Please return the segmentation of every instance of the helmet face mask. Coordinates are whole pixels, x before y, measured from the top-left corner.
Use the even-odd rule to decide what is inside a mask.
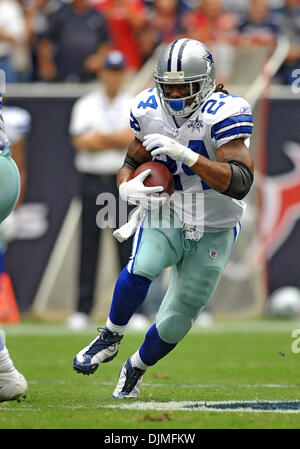
[[[162,104],[170,115],[180,117],[185,117],[191,115],[215,89],[214,70],[214,65],[211,53],[205,45],[198,41],[191,39],[180,39],[173,42],[166,47],[162,53],[155,70],[154,80],[159,93]],[[165,87],[175,85],[177,86],[182,85],[187,87],[184,96],[174,99],[167,96]]]

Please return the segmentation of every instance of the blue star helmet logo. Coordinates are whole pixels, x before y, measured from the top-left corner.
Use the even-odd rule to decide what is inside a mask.
[[[210,52],[203,58],[205,59],[213,64],[214,64],[214,62],[212,54]]]

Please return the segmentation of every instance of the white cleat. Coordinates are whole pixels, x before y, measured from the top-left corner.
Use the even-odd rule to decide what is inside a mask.
[[[113,399],[137,398],[139,394],[140,387],[145,370],[138,368],[132,366],[130,358],[122,365],[120,372],[117,384],[115,389],[113,393]]]
[[[0,352],[6,351],[5,358],[5,362],[0,364],[0,402],[15,400],[20,401],[24,396],[25,398],[28,389],[28,385],[26,380],[24,376],[15,368],[12,361],[9,356],[8,350],[6,348]]]

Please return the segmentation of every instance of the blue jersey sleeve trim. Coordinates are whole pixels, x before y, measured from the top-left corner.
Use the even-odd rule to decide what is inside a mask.
[[[136,118],[133,114],[134,113],[130,112],[130,127],[135,131],[140,132],[141,130],[139,123]]]
[[[215,136],[215,139],[218,140],[228,137],[237,135],[244,134],[247,136],[251,135],[252,133],[252,126],[238,126],[240,127],[235,127],[228,130],[220,133]]]
[[[212,126],[211,131],[211,138],[214,138],[222,129],[228,126],[233,125],[239,126],[239,123],[244,122],[246,122],[250,124],[248,125],[253,124],[252,114],[242,114],[244,115],[240,115],[224,119],[224,120]]]

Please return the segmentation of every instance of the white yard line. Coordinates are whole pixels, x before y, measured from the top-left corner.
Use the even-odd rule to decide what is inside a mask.
[[[163,410],[176,411],[186,411],[209,412],[213,411],[222,412],[242,412],[287,413],[300,413],[300,401],[217,401],[173,401],[169,402],[142,402],[111,404],[103,407],[106,408],[134,410],[146,410],[159,411]]]
[[[224,412],[279,413],[300,413],[300,401],[249,401],[185,401],[155,402],[156,401],[145,402],[139,401],[133,402],[126,400],[106,405],[99,404],[91,407],[94,409],[113,409],[153,411],[175,411],[198,412]],[[30,411],[41,412],[41,408],[28,407],[23,405],[18,408],[5,406],[4,403],[0,405],[0,411],[10,411],[17,412]],[[53,405],[49,404],[44,408],[75,409],[86,409],[90,410],[91,406],[87,404],[69,405]]]
[[[300,385],[268,384],[226,384],[196,384],[174,383],[151,383],[143,382],[142,387],[167,387],[174,388],[172,387],[183,388],[223,388],[223,389],[235,387],[236,388],[263,388],[286,389],[300,389]],[[28,380],[28,384],[45,384],[68,385],[83,385],[83,383],[79,381],[50,380]],[[115,386],[115,382],[94,381],[90,381],[88,385],[111,386]]]

